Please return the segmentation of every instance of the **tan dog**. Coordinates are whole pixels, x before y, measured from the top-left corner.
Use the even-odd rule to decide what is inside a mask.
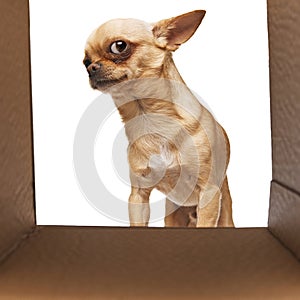
[[[132,188],[129,200],[129,216],[131,226],[147,226],[150,217],[149,198],[151,191],[155,188],[167,195],[165,225],[170,226],[199,227],[233,226],[231,198],[226,175],[227,166],[229,161],[229,142],[225,132],[205,107],[201,105],[185,84],[176,68],[172,58],[172,52],[193,35],[205,15],[205,11],[198,10],[152,24],[133,19],[116,19],[103,24],[91,34],[86,45],[84,63],[88,72],[91,86],[95,89],[110,93],[125,124],[126,135],[129,141],[128,156]]]

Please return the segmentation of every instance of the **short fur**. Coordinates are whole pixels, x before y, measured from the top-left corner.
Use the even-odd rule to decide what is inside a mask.
[[[203,107],[187,87],[176,68],[172,58],[172,52],[193,35],[205,15],[205,11],[197,10],[177,17],[150,24],[136,19],[116,19],[103,24],[91,34],[86,45],[84,63],[89,74],[90,83],[93,88],[111,94],[124,123],[129,142],[128,155],[132,188],[129,200],[129,216],[131,226],[147,226],[150,218],[149,198],[151,191],[155,188],[167,195],[165,225],[185,227],[234,227],[232,216],[232,203],[226,174],[230,150],[228,138],[224,130],[215,120],[211,113]],[[122,41],[126,48],[119,53],[114,53],[112,46],[116,41]],[[193,189],[188,193],[189,188]]]

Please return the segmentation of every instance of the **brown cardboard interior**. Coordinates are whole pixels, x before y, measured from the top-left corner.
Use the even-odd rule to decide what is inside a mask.
[[[271,191],[271,196],[269,216],[269,228],[272,232],[275,235],[300,258],[300,220],[299,216],[300,208],[300,137],[299,133],[300,127],[299,117],[300,107],[300,42],[299,38],[300,32],[300,4],[297,0],[286,3],[279,0],[269,0],[268,6],[269,12],[269,33],[270,55],[271,105],[272,127],[272,149],[273,181]]]
[[[269,16],[273,161],[273,179],[270,205],[269,228],[235,229],[142,229],[79,227],[35,226],[34,213],[34,189],[31,111],[28,25],[28,2],[16,0],[1,0],[0,5],[1,88],[0,169],[0,299],[200,299],[300,299],[300,264],[296,257],[300,258],[300,200],[298,183],[300,178],[300,139],[298,135],[300,124],[298,115],[300,111],[300,55],[300,4],[298,0],[268,0]]]

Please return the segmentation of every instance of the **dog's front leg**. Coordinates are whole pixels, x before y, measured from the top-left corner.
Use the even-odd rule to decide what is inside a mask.
[[[220,190],[217,186],[213,185],[209,185],[211,186],[205,188],[201,193],[200,191],[200,196],[199,203],[197,209],[197,222],[196,226],[199,227],[217,227],[218,221],[220,216],[221,204],[221,192]]]
[[[150,217],[150,213],[149,198],[151,191],[150,189],[142,188],[132,187],[131,194],[129,198],[129,214],[130,226],[148,226],[149,219]]]

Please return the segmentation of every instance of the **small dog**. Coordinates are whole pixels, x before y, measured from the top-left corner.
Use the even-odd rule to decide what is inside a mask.
[[[86,44],[85,55],[83,62],[88,72],[91,87],[111,95],[125,124],[126,135],[129,141],[128,158],[130,168],[131,192],[129,199],[129,217],[131,226],[147,226],[150,218],[149,195],[155,187],[167,196],[166,207],[165,226],[184,227],[233,227],[232,212],[232,203],[226,174],[230,149],[228,138],[223,128],[217,123],[212,115],[197,99],[187,87],[176,68],[172,58],[172,52],[178,49],[180,45],[190,39],[200,24],[206,12],[202,10],[197,10],[152,24],[134,19],[115,19],[103,24],[90,35]]]

